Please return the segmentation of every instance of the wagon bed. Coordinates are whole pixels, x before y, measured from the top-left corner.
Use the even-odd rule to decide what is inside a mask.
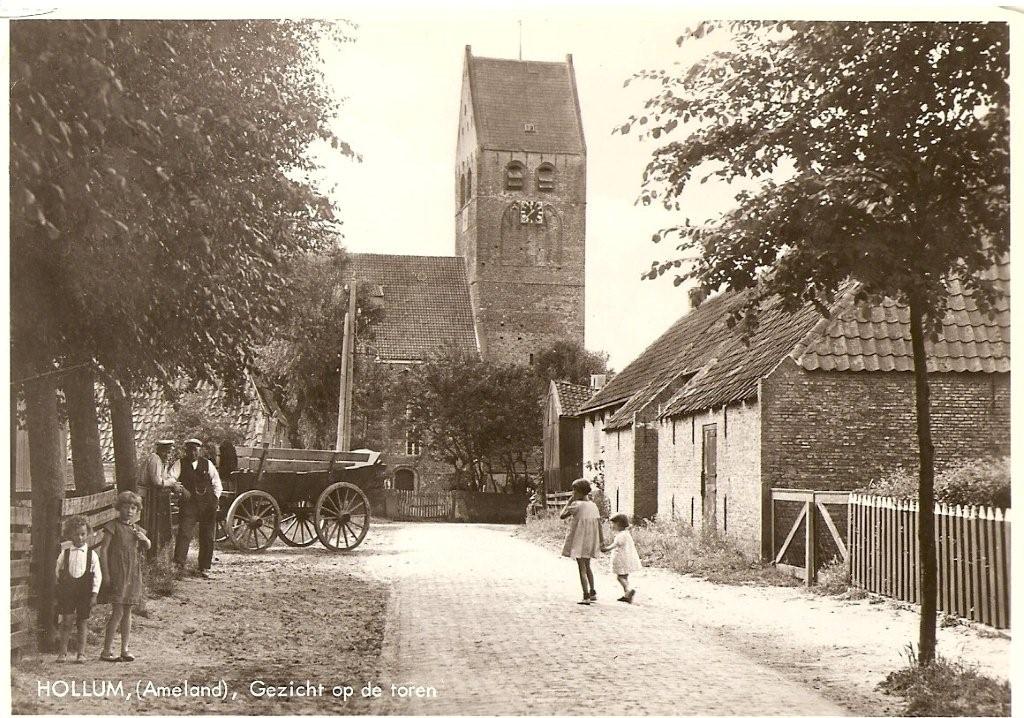
[[[219,538],[230,542],[241,551],[258,551],[267,549],[279,537],[290,546],[309,546],[318,540],[331,550],[351,550],[361,543],[369,528],[370,504],[359,483],[365,484],[379,473],[380,453],[367,450],[339,451],[258,447],[237,447],[238,468],[223,480],[225,485],[220,502],[220,515],[224,517]]]

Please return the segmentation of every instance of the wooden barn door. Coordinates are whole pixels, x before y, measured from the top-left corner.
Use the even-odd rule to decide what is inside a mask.
[[[703,523],[706,528],[717,530],[717,468],[716,425],[703,426],[702,459],[702,487]]]

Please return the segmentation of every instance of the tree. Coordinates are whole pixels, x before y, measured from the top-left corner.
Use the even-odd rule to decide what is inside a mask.
[[[507,478],[505,491],[525,491],[530,482],[530,459],[541,443],[542,419],[540,396],[542,383],[529,367],[513,364],[500,364],[485,362],[475,355],[462,353],[446,346],[425,362],[412,368],[398,379],[395,394],[407,400],[409,428],[435,456],[449,464],[454,472],[454,487],[482,491],[490,474],[503,472]]]
[[[710,33],[731,33],[729,47],[707,56],[682,75],[662,70],[640,72],[636,77],[661,84],[641,115],[633,116],[618,130],[656,139],[686,130],[686,136],[656,148],[644,175],[641,201],[678,209],[682,190],[710,178],[756,180],[759,189],[739,192],[735,208],[707,224],[683,223],[656,233],[655,241],[674,236],[681,254],[656,264],[644,275],[652,278],[677,269],[676,283],[693,280],[702,296],[719,290],[755,288],[736,320],[753,324],[760,301],[775,294],[789,310],[812,301],[825,315],[840,290],[849,287],[859,301],[896,300],[908,309],[914,366],[919,464],[920,550],[923,588],[919,660],[929,664],[935,657],[936,566],[933,533],[934,475],[925,338],[938,336],[950,286],[959,282],[987,312],[1001,300],[988,270],[1008,252],[1008,28],[998,23],[905,23],[737,22],[702,24],[678,40],[680,44],[697,42]]]
[[[290,281],[281,329],[271,341],[265,343],[258,351],[255,365],[262,379],[270,388],[288,423],[292,446],[322,448],[334,445],[338,414],[341,355],[343,339],[343,319],[348,306],[348,261],[344,250],[336,249],[327,253],[298,255],[290,260],[286,271]],[[372,423],[367,412],[373,413],[372,403],[367,403],[366,392],[384,391],[378,381],[369,381],[375,370],[372,362],[361,357],[355,367],[353,424],[361,441],[369,440],[380,446],[380,437],[366,435]],[[357,344],[363,346],[373,338],[373,325],[381,315],[381,308],[370,298],[370,285],[360,285],[357,292]]]
[[[313,141],[331,142],[341,153],[353,154],[328,128],[337,108],[315,56],[317,44],[332,30],[322,23],[279,21],[210,22],[18,21],[11,26],[11,345],[13,378],[20,383],[58,368],[99,367],[111,390],[116,456],[133,457],[128,391],[155,377],[167,383],[181,373],[197,379],[220,379],[230,390],[241,391],[253,348],[275,328],[287,282],[280,268],[290,255],[334,244],[337,229],[329,205],[302,180],[314,162],[306,150]],[[46,400],[26,391],[32,447],[33,483],[46,482],[53,493],[63,492],[63,477],[51,468],[63,464],[63,456],[37,457],[37,449],[62,451],[39,421],[57,421],[55,412],[38,410]],[[38,576],[40,595],[49,595],[53,577],[48,570]],[[43,558],[55,550],[56,535],[35,545]],[[85,381],[71,386],[86,413]],[[42,522],[42,502],[33,505],[33,523]],[[118,467],[119,485],[135,471]]]
[[[591,374],[603,374],[608,372],[607,363],[609,357],[606,352],[590,352],[579,344],[566,340],[559,340],[541,350],[537,355],[534,362],[534,368],[538,376],[546,382],[552,380],[564,381],[588,386]]]
[[[206,397],[202,392],[193,390],[184,393],[176,398],[173,412],[169,415],[156,433],[159,437],[173,439],[178,447],[184,446],[184,442],[191,438],[199,439],[205,446],[209,443],[219,446],[226,441],[236,445],[245,439],[238,427],[235,420],[227,411],[211,411]],[[148,452],[149,447],[141,447],[143,452]]]

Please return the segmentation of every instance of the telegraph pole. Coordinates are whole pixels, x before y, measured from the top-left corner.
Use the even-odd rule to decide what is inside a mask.
[[[338,424],[335,451],[346,451],[350,450],[351,432],[351,414],[354,354],[355,336],[355,321],[357,284],[354,280],[348,288],[349,292],[349,306],[344,319],[344,333],[339,388],[339,407]]]

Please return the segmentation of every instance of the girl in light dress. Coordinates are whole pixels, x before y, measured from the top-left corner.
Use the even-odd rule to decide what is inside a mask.
[[[113,604],[110,617],[106,625],[103,650],[99,659],[110,662],[128,662],[136,660],[128,651],[131,628],[132,607],[140,605],[143,592],[143,582],[141,570],[142,552],[151,548],[151,543],[144,531],[136,525],[142,505],[141,498],[132,491],[124,491],[117,495],[115,505],[119,518],[104,525],[104,536],[101,551],[104,556],[104,581],[100,591],[99,602]],[[117,658],[111,653],[115,634],[119,629],[121,634],[121,654]]]
[[[561,555],[576,559],[583,596],[580,605],[588,605],[597,598],[590,561],[599,555],[604,541],[598,507],[588,497],[591,491],[591,484],[586,479],[578,479],[572,483],[573,496],[560,513],[560,519],[572,518],[569,527]]]
[[[629,530],[630,523],[628,517],[622,513],[617,513],[609,519],[616,533],[611,542],[601,547],[603,551],[611,551],[611,569],[624,591],[624,595],[617,600],[632,604],[636,591],[629,587],[629,574],[639,570],[642,566],[631,534]]]

